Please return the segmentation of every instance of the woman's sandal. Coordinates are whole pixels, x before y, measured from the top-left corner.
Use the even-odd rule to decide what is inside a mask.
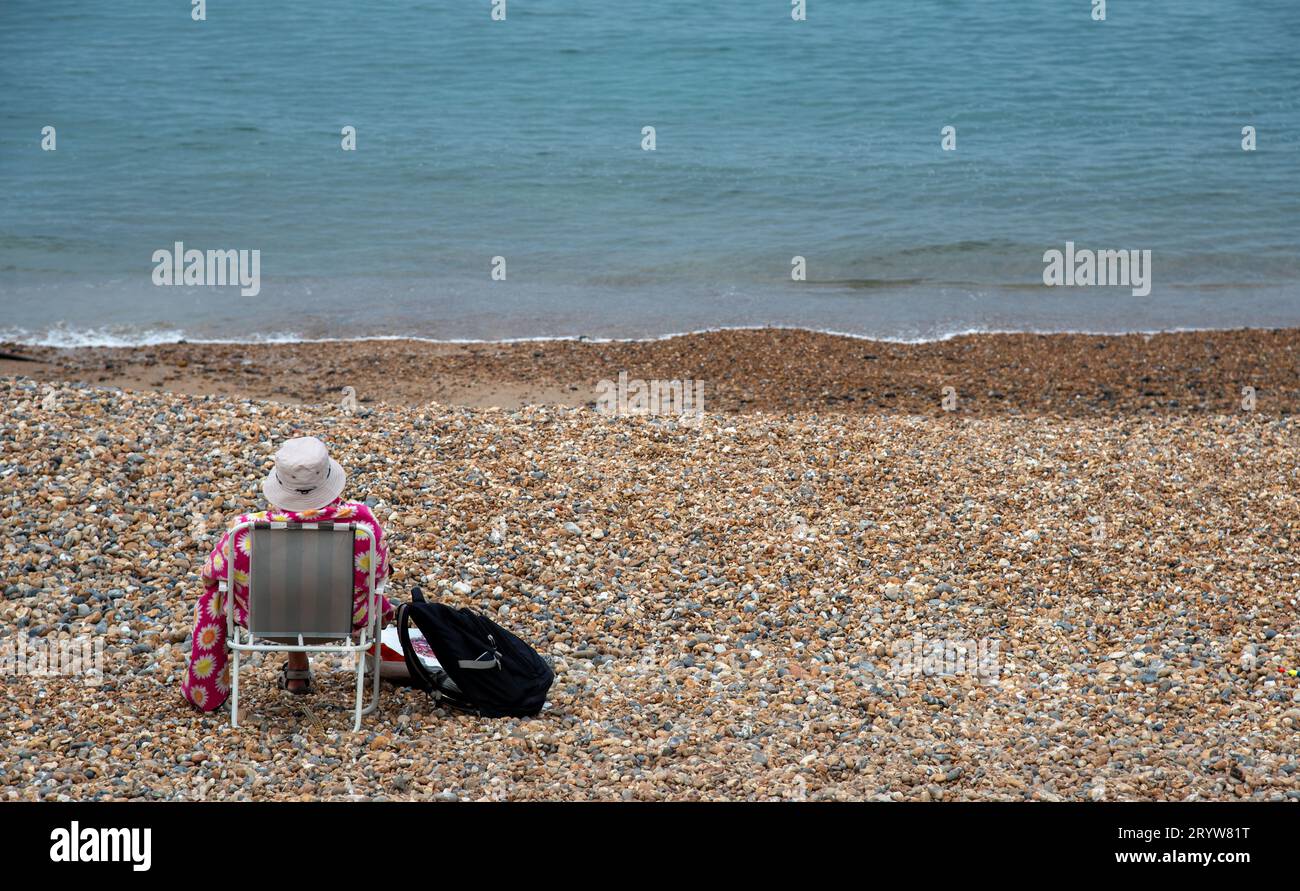
[[[292,669],[286,664],[281,672],[279,682],[280,688],[286,690],[294,695],[306,695],[312,693],[312,674],[310,669]],[[289,687],[289,681],[305,681],[303,686],[295,689]]]

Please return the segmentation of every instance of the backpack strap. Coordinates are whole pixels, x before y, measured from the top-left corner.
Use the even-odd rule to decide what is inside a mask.
[[[458,664],[461,669],[501,669],[502,667],[499,656],[495,651],[491,651],[483,653],[478,660],[458,660]],[[491,658],[487,658],[490,654]]]
[[[414,652],[409,633],[410,605],[406,604],[400,604],[396,619],[396,624],[405,662],[412,682],[421,689],[435,694],[437,699],[437,688],[433,677]],[[418,594],[420,589],[416,588],[413,593]],[[424,602],[421,596],[417,602]]]

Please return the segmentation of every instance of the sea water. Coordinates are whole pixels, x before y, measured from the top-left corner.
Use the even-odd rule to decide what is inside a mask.
[[[1087,0],[809,0],[803,22],[787,0],[507,0],[505,20],[493,19],[493,1],[221,0],[196,22],[190,3],[0,0],[0,338],[49,343],[138,343],[179,338],[229,340],[416,336],[448,340],[547,337],[649,337],[709,327],[787,325],[914,341],[987,330],[1112,331],[1300,325],[1300,4],[1292,0],[1112,0],[1101,22]],[[1045,255],[1069,244],[1092,251],[1150,251],[1150,289],[1044,285]],[[156,281],[154,256],[179,242],[200,252],[260,252],[258,288]]]

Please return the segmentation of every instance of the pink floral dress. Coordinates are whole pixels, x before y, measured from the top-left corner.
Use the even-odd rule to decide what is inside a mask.
[[[227,630],[223,598],[219,590],[219,582],[228,578],[227,551],[230,534],[228,530],[207,558],[202,574],[205,589],[196,606],[190,659],[181,687],[186,699],[205,712],[218,709],[229,695],[230,676],[226,642]],[[313,522],[349,522],[356,523],[354,629],[364,628],[368,618],[367,587],[371,556],[366,534],[374,534],[378,564],[375,570],[376,585],[388,574],[388,555],[382,528],[366,504],[337,499],[323,509],[294,512],[275,509],[242,515],[231,526],[254,521],[298,523]],[[248,576],[250,565],[249,529],[240,532],[235,541],[233,582],[235,623],[246,626]],[[380,597],[381,608],[385,621],[394,608],[387,599]]]

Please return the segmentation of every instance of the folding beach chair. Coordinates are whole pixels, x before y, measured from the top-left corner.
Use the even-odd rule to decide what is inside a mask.
[[[379,659],[374,660],[373,699],[363,710],[365,653],[380,636],[380,592],[375,583],[376,550],[374,536],[364,534],[370,549],[367,595],[369,602],[367,626],[353,632],[355,523],[282,523],[258,521],[239,524],[232,529],[228,539],[227,567],[234,567],[234,543],[242,530],[248,530],[250,553],[247,628],[242,635],[234,620],[233,592],[223,580],[220,587],[225,604],[229,646],[233,652],[231,717],[233,727],[238,727],[240,656],[246,652],[293,652],[351,654],[357,659],[357,678],[354,730],[360,730],[362,716],[376,709],[379,697]]]

